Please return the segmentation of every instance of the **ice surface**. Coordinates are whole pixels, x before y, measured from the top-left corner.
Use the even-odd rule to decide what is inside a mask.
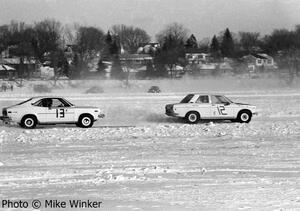
[[[286,88],[278,92],[267,88],[259,90],[222,90],[234,101],[255,104],[261,112],[248,124],[233,123],[225,121],[207,121],[194,125],[189,125],[181,120],[165,116],[164,111],[165,104],[179,101],[185,95],[184,90],[157,94],[141,93],[143,85],[134,87],[135,92],[116,93],[112,90],[108,93],[87,95],[70,92],[68,99],[76,104],[98,106],[105,111],[106,118],[98,121],[93,128],[83,129],[71,125],[53,126],[41,126],[33,130],[25,130],[15,125],[0,125],[0,198],[15,198],[30,199],[34,198],[83,199],[95,199],[103,201],[103,210],[237,210],[241,209],[258,210],[300,210],[300,144],[300,95],[295,88]],[[0,107],[5,107],[31,95],[18,92],[13,95],[1,96]],[[162,90],[170,89],[170,87],[161,82]]]

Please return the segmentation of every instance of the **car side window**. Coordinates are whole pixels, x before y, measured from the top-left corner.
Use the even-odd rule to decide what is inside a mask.
[[[207,95],[202,95],[204,96],[199,96],[199,97],[196,102],[197,103],[201,103],[199,104],[205,103],[209,103],[209,99]]]
[[[218,98],[214,95],[212,95],[211,98],[212,103],[215,104],[222,104],[222,102],[218,99],[220,98]]]
[[[211,95],[212,103],[215,104],[225,104],[230,102],[224,98],[224,97],[220,95],[216,95],[216,97],[214,94],[212,97]]]
[[[48,99],[43,99],[39,100],[36,102],[32,104],[32,105],[40,107],[48,107]]]
[[[61,99],[55,98],[53,99],[52,100],[52,107],[67,107],[70,105],[68,105],[63,101]]]
[[[225,97],[220,95],[221,96],[216,96],[222,104],[225,104],[230,102],[225,98]]]

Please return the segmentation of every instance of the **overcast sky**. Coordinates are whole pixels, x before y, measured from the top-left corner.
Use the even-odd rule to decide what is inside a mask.
[[[166,24],[174,22],[182,23],[200,40],[206,37],[211,37],[228,27],[232,32],[245,31],[255,31],[263,34],[270,33],[275,28],[283,28],[292,29],[296,24],[300,24],[300,0],[0,0],[0,25],[8,23],[12,20],[24,21],[27,23],[32,23],[47,18],[54,18],[59,20],[64,23],[71,23],[76,22],[83,24],[99,27],[106,31],[114,24],[121,24],[132,25],[140,27],[146,30],[152,37],[163,28]]]

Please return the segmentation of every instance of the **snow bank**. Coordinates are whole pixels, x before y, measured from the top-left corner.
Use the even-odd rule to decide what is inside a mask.
[[[0,135],[2,142],[6,141],[24,143],[38,143],[47,141],[63,143],[79,140],[95,141],[100,140],[118,139],[151,138],[161,138],[168,137],[166,138],[195,137],[229,137],[233,138],[250,137],[282,136],[288,136],[300,134],[300,122],[296,120],[287,122],[285,121],[267,122],[259,121],[255,121],[249,124],[245,124],[224,122],[218,122],[200,123],[196,125],[182,124],[163,124],[143,126],[123,127],[96,127],[88,129],[84,129],[73,127],[63,128],[63,127],[29,130],[24,131],[20,129],[16,130],[11,127],[7,128],[7,132],[3,126]]]

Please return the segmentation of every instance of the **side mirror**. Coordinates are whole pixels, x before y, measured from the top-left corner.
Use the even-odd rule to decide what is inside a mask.
[[[231,105],[229,104],[231,103],[227,102],[223,104],[226,106]]]

